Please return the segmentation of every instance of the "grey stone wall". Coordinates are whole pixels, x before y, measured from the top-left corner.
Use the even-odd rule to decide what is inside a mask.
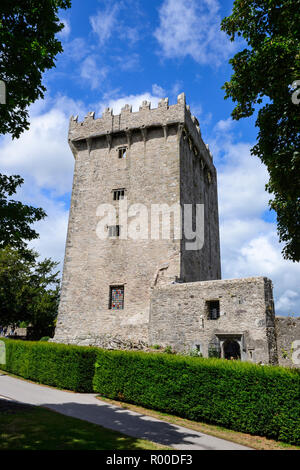
[[[134,134],[130,148],[125,161],[118,159],[117,147],[126,143],[126,136],[113,136],[111,149],[108,150],[105,139],[99,139],[94,142],[90,152],[83,150],[79,151],[76,161],[76,168],[65,263],[58,325],[56,333],[64,338],[101,335],[108,333],[122,336],[126,339],[147,341],[149,311],[150,285],[158,268],[168,262],[168,274],[172,279],[180,275],[179,264],[179,240],[130,240],[112,239],[102,240],[97,237],[96,228],[100,218],[96,216],[98,206],[102,203],[118,204],[113,202],[112,188],[125,188],[129,204],[142,203],[149,207],[149,194],[154,204],[164,202],[171,204],[179,200],[178,185],[178,153],[171,141],[177,141],[177,134],[170,135],[167,145],[161,145],[161,129],[154,129],[149,132],[146,144]],[[110,285],[125,285],[125,308],[121,310],[109,310],[109,289]],[[151,183],[154,179],[156,183],[156,192],[152,190]],[[173,186],[171,192],[165,181]]]
[[[143,130],[151,127],[162,126],[165,132],[170,125],[179,123],[186,127],[192,145],[197,149],[199,156],[207,166],[213,170],[214,166],[212,160],[212,155],[207,145],[205,145],[202,139],[199,124],[196,118],[191,114],[190,109],[186,104],[185,94],[183,92],[178,98],[177,103],[173,105],[169,105],[168,98],[165,98],[160,101],[157,108],[151,109],[149,102],[144,101],[140,107],[138,112],[132,112],[132,107],[126,104],[122,109],[120,115],[114,115],[112,109],[108,108],[104,111],[101,118],[95,119],[95,112],[88,113],[83,122],[78,122],[78,117],[71,116],[69,130],[69,142],[76,142],[85,141],[102,135],[108,137],[108,142],[111,134],[123,132],[131,132],[136,129]]]
[[[54,341],[71,343],[106,345],[111,342],[139,344],[148,342],[148,331],[151,287],[165,285],[183,276],[188,280],[200,280],[220,277],[219,241],[217,211],[216,174],[211,155],[202,140],[197,120],[191,114],[186,104],[184,95],[179,95],[177,104],[169,106],[167,100],[162,100],[157,109],[151,109],[149,104],[143,103],[138,113],[132,113],[130,105],[126,105],[118,116],[113,115],[111,110],[106,110],[101,119],[94,119],[93,113],[89,113],[82,123],[75,118],[70,119],[69,142],[75,158],[75,166],[58,321]],[[184,252],[181,240],[172,236],[168,239],[153,240],[150,236],[147,240],[117,239],[99,239],[96,232],[98,222],[97,209],[101,204],[119,204],[113,198],[113,189],[124,188],[128,204],[142,204],[147,207],[149,215],[153,204],[180,204],[197,202],[198,190],[201,195],[201,202],[207,203],[206,216],[206,239],[201,254],[191,255]],[[124,310],[109,310],[109,293],[111,285],[123,285],[125,290]],[[126,159],[118,159],[118,149],[122,146],[127,146]],[[192,180],[195,187],[192,193],[187,190]],[[208,171],[214,177],[210,183],[207,178]],[[198,163],[190,164],[197,159]],[[151,229],[149,220],[149,234]]]
[[[300,317],[276,317],[276,328],[278,351],[279,364],[284,366],[293,367],[300,367]],[[292,346],[295,341],[299,341],[298,345],[294,345],[294,349]],[[299,351],[297,354],[297,350]]]
[[[180,144],[180,190],[181,204],[193,204],[196,208],[196,204],[204,204],[204,245],[202,249],[194,251],[186,248],[188,240],[183,239],[181,245],[181,279],[185,282],[219,279],[221,278],[219,227],[217,185],[217,174],[215,168],[207,165],[195,152],[190,139],[184,131]],[[196,228],[196,219],[194,213],[193,221]]]
[[[263,277],[241,279],[221,280],[175,284],[154,289],[152,293],[149,332],[149,341],[151,345],[171,346],[174,350],[187,352],[198,346],[204,357],[208,357],[208,351],[211,344],[219,343],[222,351],[222,345],[227,338],[237,340],[241,348],[241,359],[256,362],[277,364],[277,353],[275,333],[275,321],[271,281]],[[220,300],[220,318],[216,320],[209,319],[207,302],[213,300]]]

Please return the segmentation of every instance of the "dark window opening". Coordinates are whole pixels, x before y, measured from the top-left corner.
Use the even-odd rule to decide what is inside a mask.
[[[115,237],[119,237],[120,235],[120,230],[121,226],[120,225],[116,225],[114,226],[109,226],[108,228],[109,236],[110,238]]]
[[[121,147],[123,148],[119,148],[118,151],[118,156],[120,159],[125,158],[126,158],[127,150],[127,148],[125,147]]]
[[[124,286],[110,286],[110,288],[109,309],[115,310],[124,309]]]
[[[220,302],[218,301],[209,301],[207,302],[208,312],[208,319],[215,320],[219,318],[220,316]]]
[[[119,200],[124,199],[125,195],[125,190],[123,189],[116,189],[118,190],[113,190],[113,200]]]
[[[237,341],[233,340],[226,340],[223,346],[224,354],[224,358],[227,359],[232,360],[236,360],[241,359],[241,356],[240,347]]]

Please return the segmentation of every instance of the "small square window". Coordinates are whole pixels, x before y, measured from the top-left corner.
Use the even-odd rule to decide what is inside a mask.
[[[109,238],[118,237],[120,236],[120,225],[115,225],[113,226],[108,226],[108,234]]]
[[[208,315],[208,319],[213,320],[217,320],[220,316],[220,303],[217,299],[216,301],[207,301]]]
[[[123,189],[115,189],[117,190],[113,190],[113,200],[120,200],[124,199],[125,195],[125,190]]]
[[[124,286],[110,286],[110,288],[109,309],[115,310],[124,309]]]
[[[126,158],[127,152],[127,147],[122,147],[118,149],[118,155],[119,159]]]

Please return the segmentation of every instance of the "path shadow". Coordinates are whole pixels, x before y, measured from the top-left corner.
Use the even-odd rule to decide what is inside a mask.
[[[73,417],[69,417],[44,407],[34,405],[30,405],[6,399],[0,397],[0,451],[7,450],[13,451],[20,450],[103,450],[123,451],[134,450],[141,450],[142,447],[139,439],[113,431],[107,429],[94,424],[79,420]]]
[[[163,421],[159,421],[154,418],[144,415],[136,414],[132,411],[110,405],[99,401],[99,405],[95,404],[84,404],[73,402],[58,404],[45,403],[40,405],[68,416],[75,417],[133,437],[149,440],[156,443],[171,447],[180,445],[191,449],[216,450],[216,445],[208,445],[206,441],[208,436],[195,431],[187,430]]]
[[[17,414],[17,413],[25,411],[25,412],[29,412],[33,409],[33,405],[29,405],[27,404],[14,401],[7,399],[0,398],[0,417],[2,413],[13,414]]]

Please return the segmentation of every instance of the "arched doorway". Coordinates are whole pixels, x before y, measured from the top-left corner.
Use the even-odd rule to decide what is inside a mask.
[[[241,359],[241,353],[240,346],[237,341],[228,339],[228,340],[225,341],[223,345],[224,357],[226,359],[233,359],[238,360],[236,359]]]

